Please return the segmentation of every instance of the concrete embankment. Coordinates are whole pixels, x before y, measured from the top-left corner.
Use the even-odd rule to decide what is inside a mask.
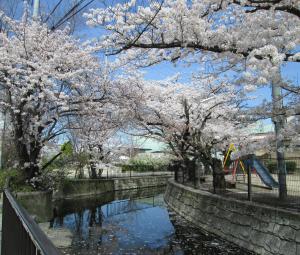
[[[86,179],[76,180],[67,180],[62,182],[58,190],[54,192],[33,192],[19,193],[15,194],[20,204],[25,208],[26,208],[30,215],[37,215],[37,221],[42,222],[48,221],[52,217],[53,213],[52,207],[53,205],[52,200],[61,200],[84,197],[93,196],[102,194],[113,191],[148,188],[149,187],[157,187],[166,185],[169,178],[173,177],[169,175],[163,175],[161,176],[147,176],[127,178],[104,179],[90,180]]]
[[[165,200],[169,207],[195,225],[202,228],[242,247],[259,254],[278,255],[293,255],[300,254],[300,214],[297,213],[252,202],[238,200],[230,198],[226,198],[204,191],[198,190],[176,183],[169,179],[165,194]]]

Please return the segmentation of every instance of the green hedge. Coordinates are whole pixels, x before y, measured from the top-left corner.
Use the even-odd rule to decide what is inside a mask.
[[[130,159],[127,163],[126,163],[119,166],[121,167],[123,172],[129,171],[140,172],[147,172],[164,171],[168,171],[168,166],[170,162],[170,158],[168,157],[158,158],[147,155],[138,155],[135,157]]]
[[[148,172],[163,171],[167,171],[168,169],[168,165],[159,165],[141,164],[124,164],[120,167],[122,168],[122,172],[132,171],[137,172]]]
[[[288,174],[292,174],[296,172],[297,166],[296,162],[294,161],[286,161],[286,169]],[[273,162],[270,162],[266,163],[266,167],[269,169],[270,173],[274,173],[273,174],[277,173],[277,162],[271,161]]]

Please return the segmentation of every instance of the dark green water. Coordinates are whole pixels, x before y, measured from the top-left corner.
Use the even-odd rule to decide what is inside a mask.
[[[167,208],[163,200],[163,196],[164,188],[160,189],[147,189],[116,193],[108,193],[97,198],[62,201],[56,205],[56,216],[51,220],[50,225],[54,229],[63,227],[69,229],[72,233],[72,244],[71,248],[63,249],[64,254],[76,254],[80,255],[85,254],[89,255],[94,254],[172,254],[178,255],[203,254],[243,255],[250,254],[236,246],[196,228],[190,223],[186,221]]]

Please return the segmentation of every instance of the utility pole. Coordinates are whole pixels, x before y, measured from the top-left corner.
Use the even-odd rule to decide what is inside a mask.
[[[282,134],[283,129],[286,121],[286,117],[284,116],[283,109],[283,101],[280,84],[281,80],[281,71],[279,66],[276,74],[273,78],[272,83],[272,101],[273,107],[272,111],[273,115],[272,120],[274,124],[275,128],[276,144],[276,150],[277,164],[278,172],[279,192],[279,196],[280,200],[285,200],[287,197],[286,173],[286,169],[284,153],[285,146],[284,143],[284,138]]]
[[[37,19],[39,15],[39,9],[40,1],[38,0],[34,0],[34,2],[33,9],[34,7],[33,12],[33,19]]]
[[[6,118],[7,114],[7,110],[4,110],[1,114],[1,116],[3,119],[2,131],[1,138],[1,147],[0,164],[0,169],[4,169],[5,165],[6,162],[4,162],[5,160],[4,150],[6,142],[5,140],[6,136],[6,128],[7,116]]]

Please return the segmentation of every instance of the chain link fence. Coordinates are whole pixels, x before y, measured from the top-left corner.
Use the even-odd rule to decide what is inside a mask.
[[[225,196],[229,196],[244,200],[249,200],[249,197],[253,201],[269,205],[297,211],[300,211],[300,157],[290,157],[285,159],[286,169],[286,175],[287,197],[284,201],[279,199],[279,187],[278,178],[279,174],[277,166],[277,159],[269,157],[257,157],[257,161],[259,165],[254,164],[251,168],[250,177],[249,179],[248,174],[247,164],[243,170],[240,164],[237,168],[235,175],[232,175],[232,171],[226,175],[227,191],[225,192]],[[259,172],[262,170],[256,169],[260,166],[266,172]]]
[[[279,199],[279,188],[277,162],[276,158],[266,157],[255,157],[255,163],[248,163],[251,161],[244,160],[238,164],[234,172],[234,161],[227,170],[219,174],[219,176],[210,169],[204,169],[200,171],[195,170],[191,171],[175,171],[175,179],[177,182],[194,188],[216,193],[213,180],[220,178],[225,174],[226,190],[217,193],[223,196],[230,197],[242,200],[250,200],[268,205],[296,211],[300,211],[300,157],[290,157],[285,159],[286,167],[286,173],[287,197],[284,201]]]

